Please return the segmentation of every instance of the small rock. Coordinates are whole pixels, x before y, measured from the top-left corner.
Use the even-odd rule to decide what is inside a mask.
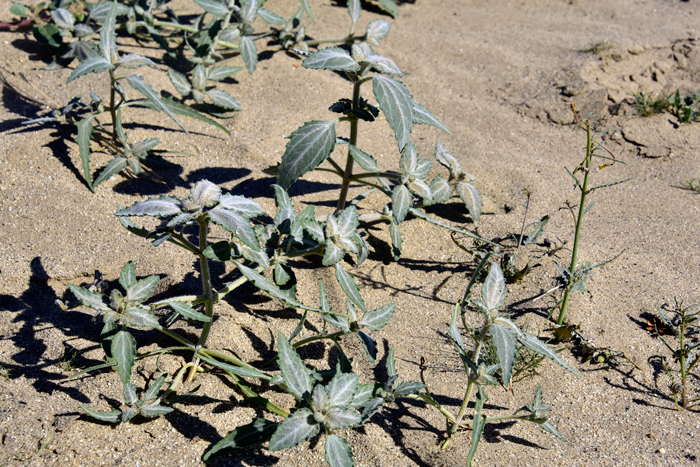
[[[688,62],[687,58],[683,54],[676,52],[673,56],[677,63],[678,68],[683,69],[687,68],[688,64]]]
[[[663,448],[661,448],[657,450],[657,453],[661,455],[665,455],[666,454],[666,450]]]
[[[612,53],[611,56],[612,59],[617,62],[621,61],[623,58],[623,56],[619,53]]]
[[[671,64],[665,61],[660,60],[655,62],[654,65],[657,69],[663,73],[668,73],[671,69]]]
[[[642,147],[640,150],[640,154],[645,157],[650,158],[659,158],[668,156],[670,151],[668,148],[660,146],[656,146],[654,147]]]
[[[644,47],[640,45],[636,45],[629,48],[628,51],[630,54],[635,55],[642,54],[640,53],[644,52]]]

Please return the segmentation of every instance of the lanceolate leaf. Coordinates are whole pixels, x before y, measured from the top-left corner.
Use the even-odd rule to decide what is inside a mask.
[[[206,92],[213,104],[223,109],[228,110],[241,111],[242,107],[234,97],[222,90],[216,89],[212,89]]]
[[[331,121],[313,121],[305,123],[302,127],[293,132],[282,159],[276,183],[286,190],[301,176],[314,169],[329,157],[335,146],[336,138],[335,126],[338,120]]]
[[[177,198],[166,196],[162,196],[158,198],[150,198],[147,200],[142,202],[138,202],[131,206],[121,209],[115,213],[118,216],[135,216],[139,217],[143,216],[166,217],[181,213],[180,202]]]
[[[269,294],[269,295],[282,301],[291,307],[317,312],[322,312],[319,309],[307,306],[291,298],[288,294],[283,291],[268,278],[245,266],[239,263],[234,261],[236,266],[246,278],[258,288]]]
[[[286,24],[286,20],[280,16],[266,9],[262,8],[257,11],[259,15],[267,24],[279,26],[283,26]]]
[[[357,335],[364,348],[369,361],[374,364],[377,354],[377,348],[376,343],[369,334],[363,331],[358,331]]]
[[[472,461],[476,453],[486,422],[486,415],[482,415],[482,410],[486,397],[481,386],[479,386],[479,391],[477,396],[476,411],[472,427],[472,441],[470,450],[467,456],[467,467],[472,467]]]
[[[394,189],[392,195],[392,212],[393,220],[396,225],[400,224],[405,218],[413,203],[413,196],[405,185],[397,185]]]
[[[204,455],[203,460],[206,461],[211,457],[229,453],[234,450],[262,443],[270,439],[277,428],[278,424],[267,420],[263,418],[258,418],[246,425],[237,428],[218,443]]]
[[[375,19],[368,24],[366,31],[366,35],[368,39],[373,39],[376,41],[382,39],[386,37],[390,31],[390,24],[386,20],[380,19]]]
[[[300,0],[300,2],[304,10],[313,22],[315,23],[315,18],[311,10],[309,5],[308,0]]]
[[[569,365],[555,352],[545,343],[535,336],[533,335],[522,332],[521,334],[517,334],[517,338],[520,343],[527,348],[540,354],[550,359],[575,375],[580,376],[580,374],[573,368]]]
[[[516,338],[512,332],[506,328],[494,323],[490,325],[489,330],[494,343],[501,368],[502,379],[505,387],[509,389],[511,380],[512,370],[517,352],[517,342]]]
[[[93,129],[92,122],[94,114],[76,123],[78,130],[77,140],[79,148],[79,153],[82,165],[83,173],[87,184],[91,191],[94,191],[91,172],[90,171],[90,139]]]
[[[325,458],[328,464],[332,467],[353,467],[354,465],[353,454],[348,442],[343,437],[336,435],[330,435],[326,438],[325,449]],[[356,1],[359,5],[359,0]]]
[[[418,103],[414,102],[413,107],[413,124],[419,124],[432,125],[450,134],[452,134],[443,123],[424,107]]]
[[[312,412],[308,408],[303,408],[296,411],[280,423],[270,440],[269,446],[269,450],[273,452],[293,447],[309,439],[318,433],[320,426],[315,420]]]
[[[338,47],[329,47],[313,53],[302,62],[303,67],[311,69],[328,69],[338,71],[345,71],[352,72],[360,70],[360,65],[350,55],[347,51]]]
[[[75,296],[83,305],[98,311],[110,311],[109,302],[105,296],[99,293],[91,291],[82,287],[74,285],[69,283],[68,285],[71,291]]]
[[[400,257],[402,246],[402,237],[397,225],[392,219],[389,229],[390,236],[392,244],[392,250],[395,261],[398,261]]]
[[[355,282],[352,275],[348,274],[340,264],[336,264],[335,269],[335,274],[338,282],[341,288],[350,300],[359,308],[364,312],[367,312],[367,308],[361,296],[359,288]]]
[[[211,318],[197,311],[193,308],[186,304],[178,301],[172,301],[166,302],[172,309],[184,317],[190,319],[205,322],[210,322]]]
[[[258,58],[257,51],[257,47],[253,39],[249,36],[243,36],[240,40],[240,49],[239,49],[245,65],[249,73],[251,74],[255,71],[257,64]]]
[[[89,415],[94,418],[100,421],[111,423],[119,423],[122,412],[116,409],[112,409],[110,412],[100,411],[93,410],[88,408],[81,403],[79,403],[80,407]]]
[[[188,79],[185,75],[171,68],[168,68],[167,72],[170,80],[173,85],[179,94],[180,93],[183,97],[189,96],[192,89]]]
[[[136,340],[128,331],[118,331],[111,340],[111,350],[112,356],[117,363],[117,370],[123,384],[127,384],[131,377],[131,372],[135,361],[136,353]]]
[[[457,177],[463,173],[461,166],[455,156],[450,153],[444,145],[444,144],[437,140],[434,154],[437,161],[444,166],[449,170],[450,170],[451,178]]]
[[[505,302],[506,290],[506,286],[504,277],[502,271],[497,263],[493,263],[490,268],[489,272],[481,290],[482,301],[492,314],[502,308]]]
[[[201,360],[214,366],[242,377],[270,380],[270,376],[253,368],[238,366],[223,362],[215,359],[211,357],[198,354],[198,356]]]
[[[139,412],[142,415],[146,417],[153,418],[172,412],[174,409],[171,407],[167,407],[159,405],[145,405],[140,407]]]
[[[394,0],[378,0],[378,2],[381,8],[390,13],[392,17],[397,18],[399,14],[398,8],[395,3]]]
[[[143,56],[136,54],[127,54],[122,56],[117,63],[118,66],[120,66],[131,69],[138,68],[142,66],[147,66],[158,69],[158,66],[154,62],[147,58]]]
[[[478,221],[481,214],[483,203],[481,196],[477,188],[466,182],[460,182],[457,186],[457,191],[474,221]]]
[[[142,94],[171,118],[185,133],[189,133],[170,109],[162,102],[160,98],[150,86],[144,82],[142,77],[137,75],[129,75],[125,77],[131,87]]]
[[[359,324],[375,331],[382,329],[387,324],[394,314],[396,307],[394,303],[390,303],[365,313]]]
[[[249,219],[255,217],[266,214],[261,206],[251,199],[238,195],[224,194],[220,199],[218,207],[231,210],[244,217]]]
[[[160,99],[160,103],[173,113],[179,115],[181,115],[201,121],[216,127],[229,134],[231,133],[223,126],[216,121],[210,118],[186,105],[175,101],[170,97],[166,99]],[[149,100],[141,100],[139,101],[131,102],[132,105],[141,105],[160,112],[163,108],[159,105],[157,105]]]
[[[136,282],[135,264],[131,261],[128,261],[124,266],[120,274],[119,281],[123,288],[126,289],[130,286]]]
[[[374,95],[389,124],[393,130],[400,150],[402,150],[406,144],[412,129],[413,121],[413,100],[412,96],[403,83],[393,78],[376,75],[372,77]]]
[[[349,152],[354,161],[359,164],[361,168],[369,172],[373,172],[375,173],[379,171],[376,159],[372,155],[368,154],[360,149],[353,145],[349,145]]]
[[[108,70],[114,69],[114,65],[113,65],[103,57],[99,56],[87,58],[80,63],[67,79],[67,84],[81,77],[91,73],[99,73]]]
[[[226,5],[217,0],[194,0],[196,4],[197,4],[201,7],[207,12],[217,17],[221,17],[227,14],[229,11]]]
[[[118,57],[118,51],[116,41],[116,19],[118,6],[119,6],[117,1],[113,1],[110,8],[108,15],[104,22],[100,35],[100,48],[105,59],[110,63],[114,63]]]
[[[242,70],[242,67],[238,66],[217,66],[211,68],[208,75],[208,79],[212,81],[220,81]]]

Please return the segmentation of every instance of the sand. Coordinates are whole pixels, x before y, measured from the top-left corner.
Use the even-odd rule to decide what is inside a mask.
[[[373,18],[388,18],[393,28],[378,50],[403,69],[407,88],[453,132],[449,135],[431,127],[416,126],[411,137],[423,157],[431,157],[438,138],[456,155],[485,197],[486,215],[475,225],[457,202],[434,212],[446,222],[492,239],[518,233],[526,210],[524,188],[532,191],[529,219],[551,218],[544,236],[553,241],[573,240],[573,220],[563,203],[578,199],[568,174],[584,157],[585,133],[571,130],[571,101],[600,130],[610,130],[600,138],[622,163],[591,174],[595,184],[631,178],[629,182],[590,195],[595,203],[583,226],[580,260],[598,264],[625,252],[588,281],[588,291],[574,296],[566,317],[584,337],[633,359],[641,370],[621,359],[619,366],[585,363],[575,349],[566,346],[560,356],[584,375],[578,378],[545,361],[539,375],[515,384],[512,392],[499,387],[488,388],[488,414],[505,415],[528,403],[539,383],[553,423],[569,442],[561,442],[532,425],[505,423],[488,426],[476,457],[477,465],[533,465],[599,466],[697,465],[700,454],[698,412],[676,412],[666,378],[647,359],[671,354],[646,326],[658,305],[677,297],[690,304],[700,302],[699,194],[686,189],[686,180],[700,177],[700,123],[683,125],[668,111],[645,119],[636,114],[632,94],[700,90],[700,22],[696,1],[660,0],[577,1],[545,0],[488,2],[423,0],[403,4],[395,21],[375,9],[361,13],[359,31]],[[164,148],[195,154],[178,160],[183,169],[163,172],[167,184],[116,175],[92,194],[83,182],[75,137],[62,127],[22,128],[19,122],[47,111],[50,99],[61,104],[90,90],[106,93],[104,80],[95,75],[65,85],[71,70],[43,71],[42,51],[30,37],[2,31],[0,65],[9,84],[2,91],[0,139],[0,365],[10,373],[0,379],[0,458],[2,465],[202,465],[201,456],[231,430],[261,415],[217,372],[198,377],[199,391],[164,418],[115,426],[95,423],[79,411],[78,402],[103,411],[122,399],[118,374],[109,371],[73,381],[67,378],[78,369],[102,362],[98,338],[102,324],[85,308],[64,312],[53,302],[72,298],[66,283],[89,284],[96,268],[113,287],[124,262],[134,260],[139,277],[158,273],[163,280],[157,297],[198,292],[199,274],[192,257],[167,244],[157,248],[124,230],[113,214],[117,208],[161,193],[182,196],[203,177],[234,193],[251,197],[272,213],[274,179],[260,171],[280,160],[288,135],[307,120],[332,118],[327,106],[352,91],[337,74],[301,68],[299,59],[284,53],[266,54],[253,75],[242,72],[221,87],[237,98],[245,109],[225,124],[232,136],[190,119],[185,122],[191,133],[187,136],[162,114],[135,110],[126,117],[131,138],[159,137]],[[387,327],[376,333],[381,357],[394,345],[401,379],[418,380],[420,359],[426,359],[425,377],[433,394],[455,413],[467,380],[446,333],[454,303],[461,298],[476,262],[453,244],[447,232],[413,218],[401,225],[405,245],[400,262],[391,261],[388,228],[382,224],[366,229],[373,252],[363,265],[345,264],[362,285],[364,300],[373,307],[395,301],[398,312]],[[423,403],[404,399],[390,405],[362,429],[346,431],[358,466],[464,466],[472,432],[462,431],[447,451],[438,450],[444,438],[444,417]],[[301,315],[247,286],[218,305],[210,346],[232,349],[253,363],[269,359],[278,331],[292,332]],[[518,266],[539,264],[522,282],[508,286],[507,310],[517,322],[533,331],[547,328],[548,299],[533,300],[556,285],[557,266],[570,260],[567,251],[550,257],[542,244],[529,245],[518,254]],[[218,466],[324,465],[322,438],[281,453],[255,447],[210,463]],[[297,212],[312,203],[320,214],[331,211],[339,184],[330,175],[316,172],[291,188]],[[399,157],[387,122],[361,125],[360,145],[389,170]],[[313,38],[334,37],[348,28],[348,14],[336,2],[310,1],[319,23],[307,29]],[[329,270],[299,268],[299,298],[313,304],[321,278],[335,302],[342,298]],[[375,375],[358,346],[347,340],[363,381]],[[155,332],[135,332],[142,350],[170,344]],[[140,388],[156,369],[154,360],[138,363],[133,382]],[[149,69],[143,73],[155,89],[175,92],[165,75]],[[304,354],[320,366],[327,365],[330,346],[318,345]],[[213,270],[217,287],[237,277],[234,267],[218,265]],[[288,16],[296,8],[294,3],[270,0],[267,7]],[[183,354],[160,362],[171,373],[185,361]],[[287,408],[293,401],[269,390],[266,395]],[[383,201],[378,196],[362,204],[367,210],[381,209]],[[109,156],[96,156],[93,171],[107,163]],[[0,17],[8,19],[10,1],[0,6]],[[121,37],[124,52],[139,49]],[[81,352],[73,361],[66,357],[71,347]],[[318,330],[321,322],[314,316],[309,325]],[[226,63],[242,65],[239,56]]]

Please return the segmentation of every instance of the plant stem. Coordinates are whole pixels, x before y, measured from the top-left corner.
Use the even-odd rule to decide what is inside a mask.
[[[592,141],[590,124],[587,120],[584,124],[587,136],[586,157],[583,164],[584,179],[583,184],[580,188],[581,192],[580,202],[578,208],[578,214],[575,226],[575,233],[574,242],[572,250],[572,256],[569,270],[571,277],[566,279],[569,281],[566,287],[560,308],[560,312],[557,321],[557,325],[562,325],[570,296],[572,283],[570,281],[574,277],[578,259],[577,257],[581,230],[583,218],[585,211],[585,204],[588,191],[588,184],[592,159]],[[579,127],[582,127],[579,122]]]
[[[209,220],[208,215],[202,215],[197,220],[200,227],[199,242],[199,251],[198,255],[200,264],[201,275],[203,291],[206,298],[204,302],[205,306],[205,313],[207,317],[212,318],[209,322],[204,323],[203,329],[197,345],[197,350],[204,346],[210,332],[213,321],[213,308],[214,300],[209,268],[208,259],[202,254],[207,246],[207,235]],[[193,366],[188,376],[187,381],[191,381],[198,367],[199,359],[196,355],[193,358]]]
[[[176,23],[157,20],[159,19],[154,19],[152,25],[152,26],[156,27],[160,27],[171,28],[180,30],[196,34],[200,32],[197,28],[192,27]],[[144,22],[137,22],[137,25],[141,25],[145,26],[148,25]]]
[[[346,163],[346,166],[343,175],[343,181],[336,210],[336,214],[343,210],[345,207],[349,186],[351,182],[354,160],[350,153],[349,145],[356,146],[357,142],[358,125],[359,119],[353,116],[353,117],[350,121],[350,138]],[[352,109],[359,109],[361,96],[360,93],[360,88],[362,81],[355,77],[353,92]]]
[[[110,82],[110,113],[112,121],[112,137],[113,141],[118,142],[116,129],[117,121],[115,99],[116,89],[115,87],[116,81],[114,73],[114,70],[109,70]]]

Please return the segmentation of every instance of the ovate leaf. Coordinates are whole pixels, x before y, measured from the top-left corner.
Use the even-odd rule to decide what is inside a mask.
[[[347,3],[348,9],[348,13],[351,19],[352,23],[353,28],[359,18],[361,14],[361,9],[360,0],[348,0]]]
[[[378,2],[381,8],[389,13],[393,18],[397,18],[399,14],[398,8],[394,0],[378,0]]]
[[[501,269],[497,263],[492,263],[489,272],[481,290],[482,303],[487,307],[490,312],[495,312],[502,308],[505,302],[506,292],[506,283]]]
[[[386,37],[390,31],[390,24],[386,20],[380,19],[375,19],[369,23],[366,30],[366,34],[367,40],[373,39],[375,43],[379,40]]]
[[[91,291],[82,287],[68,283],[68,287],[81,304],[97,311],[110,311],[109,300],[105,296],[99,293]]]
[[[394,314],[396,307],[394,303],[390,303],[365,313],[362,318],[359,324],[375,331],[382,329],[387,324]]]
[[[395,135],[400,150],[402,150],[406,144],[412,129],[413,121],[413,100],[412,96],[403,83],[393,78],[376,75],[372,77],[373,85],[373,91],[381,110],[384,114]]]
[[[194,2],[204,9],[207,12],[217,17],[222,17],[228,13],[229,11],[228,7],[224,4],[217,0],[194,0]]]
[[[372,155],[368,154],[360,149],[353,145],[349,145],[349,152],[354,161],[358,163],[361,168],[369,172],[378,173],[379,171],[376,159]]]
[[[404,75],[397,66],[394,61],[386,57],[377,54],[373,54],[366,57],[364,62],[371,64],[372,68],[381,73],[396,76],[403,77]],[[414,109],[415,107],[415,101],[414,103]],[[414,118],[415,121],[415,115]]]
[[[251,74],[255,71],[257,64],[258,60],[257,47],[253,39],[249,36],[242,36],[240,42],[239,50],[249,74]]]
[[[242,67],[238,66],[216,66],[211,68],[208,75],[208,79],[214,81],[220,81],[242,70]]]
[[[478,189],[469,183],[465,182],[460,182],[457,186],[457,192],[464,203],[470,215],[475,221],[479,220],[482,211],[483,201]]]
[[[336,435],[330,435],[326,438],[325,449],[325,458],[328,464],[332,467],[353,467],[354,465],[353,454],[348,442],[343,437]],[[356,1],[359,5],[359,0]]]
[[[266,215],[264,209],[257,203],[251,199],[247,198],[244,196],[238,195],[224,194],[220,199],[218,207],[234,211],[238,214],[248,219],[262,215]]]
[[[359,385],[359,377],[353,373],[346,373],[338,372],[328,384],[326,388],[329,396],[329,407],[340,407],[345,408],[349,406],[353,400],[353,397]]]
[[[338,429],[344,429],[360,425],[361,419],[361,415],[353,409],[336,407],[330,409],[325,415],[325,420],[324,424],[331,430]]]
[[[338,71],[343,71],[354,72],[360,70],[360,64],[355,61],[346,50],[339,47],[329,47],[313,53],[302,62],[303,67],[311,69],[328,69]]]
[[[221,108],[227,110],[240,111],[243,109],[239,103],[234,97],[222,90],[216,89],[212,89],[206,92],[206,93],[211,100],[213,104]]]
[[[127,296],[128,300],[133,301],[141,302],[149,298],[157,286],[160,281],[160,277],[156,275],[153,275],[132,284],[126,288]]]
[[[187,97],[190,93],[192,89],[188,79],[185,75],[169,67],[167,71],[170,80],[173,85],[179,94],[184,97]]]
[[[447,168],[450,172],[451,176],[450,178],[456,178],[463,173],[461,166],[458,161],[456,157],[450,153],[444,145],[444,144],[437,140],[434,154],[436,159],[439,163]]]
[[[336,137],[335,127],[337,120],[331,121],[313,121],[305,123],[302,127],[293,132],[282,159],[276,183],[286,190],[301,176],[314,169],[327,159],[335,147]]]
[[[254,229],[249,220],[230,210],[216,208],[208,212],[211,220],[233,234],[249,247],[255,250],[260,250],[259,242]]]
[[[306,408],[302,408],[293,413],[279,424],[275,432],[270,439],[269,450],[273,452],[292,447],[306,441],[316,435],[319,431],[320,426],[315,420],[312,412]]]
[[[376,343],[369,334],[363,331],[358,331],[357,335],[365,351],[369,361],[374,364],[377,354],[377,348]]]
[[[125,290],[130,286],[136,282],[136,278],[135,265],[132,261],[128,261],[124,266],[120,274],[119,281],[122,286]]]
[[[55,24],[60,28],[72,30],[74,26],[75,22],[75,17],[72,12],[64,8],[58,8],[50,12],[51,16]]]
[[[262,8],[258,10],[258,15],[268,24],[275,26],[282,26],[286,25],[286,20],[282,17],[266,9]]]

